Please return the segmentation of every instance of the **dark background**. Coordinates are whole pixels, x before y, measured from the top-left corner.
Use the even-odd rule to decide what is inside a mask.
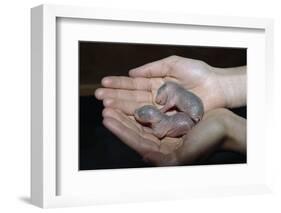
[[[196,46],[159,45],[149,44],[138,44],[120,43],[98,42],[91,42],[79,41],[79,79],[80,83],[79,118],[79,170],[105,169],[145,167],[152,166],[142,161],[144,160],[133,150],[123,143],[102,125],[102,113],[103,107],[102,102],[97,100],[94,96],[95,89],[99,87],[102,78],[109,75],[121,76],[128,76],[128,70],[135,67],[173,55],[196,59],[204,61],[212,66],[224,68],[246,65],[247,59],[247,50],[243,48],[200,47]],[[246,157],[232,152],[217,152],[203,161],[197,163],[197,165],[239,163],[246,163]],[[231,110],[235,113],[246,118],[246,106]]]

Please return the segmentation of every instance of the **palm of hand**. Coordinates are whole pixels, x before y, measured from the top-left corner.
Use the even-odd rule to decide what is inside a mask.
[[[174,165],[178,164],[175,151],[182,145],[183,139],[181,138],[172,138],[166,137],[160,140],[152,134],[146,132],[140,124],[133,119],[128,115],[126,115],[120,111],[115,109],[106,108],[103,112],[103,118],[104,116],[103,124],[112,132],[124,142],[133,149],[137,151],[145,160],[154,164],[155,165]]]
[[[222,109],[210,110],[204,115],[203,120],[199,123],[186,135],[181,138],[164,138],[161,142],[159,139],[143,130],[141,125],[134,120],[130,119],[130,116],[125,114],[118,110],[107,108],[103,112],[103,118],[104,116],[103,124],[123,142],[137,152],[147,161],[157,166],[167,166],[189,164],[194,162],[202,157],[206,157],[215,150],[222,146],[226,135],[225,130],[225,123],[223,120],[227,117],[232,116],[228,110]],[[173,144],[181,142],[182,146],[173,149],[169,149],[169,145],[165,147],[165,142]]]
[[[207,64],[201,61],[179,57],[177,56],[172,56],[162,60],[148,64],[130,71],[130,75],[136,79],[139,77],[144,77],[149,79],[151,87],[151,92],[150,97],[151,101],[154,105],[158,105],[154,102],[157,92],[158,88],[166,81],[174,81],[181,85],[185,88],[189,90],[194,93],[201,98],[204,104],[205,109],[208,110],[219,106],[217,106],[219,102],[218,98],[213,96],[212,94],[219,94],[221,93],[216,73],[212,71],[212,68]],[[139,84],[145,83],[145,79],[140,79]]]
[[[138,124],[132,115],[136,109],[144,105],[155,105],[159,107],[154,101],[159,88],[165,81],[174,81],[191,91],[201,98],[204,105],[205,111],[221,106],[222,102],[217,99],[223,96],[220,89],[217,75],[210,66],[200,61],[174,56],[148,64],[130,71],[130,77],[113,76],[104,78],[102,84],[105,88],[98,89],[95,94],[98,100],[102,100],[106,108],[103,113],[104,119],[103,123],[106,127],[124,142],[146,159],[156,165],[177,165],[181,163],[179,159],[183,157],[184,152],[190,153],[184,156],[188,158],[190,162],[194,160],[189,146],[193,147],[193,153],[198,153],[193,156],[202,154],[202,147],[205,147],[205,150],[210,150],[208,146],[212,147],[213,143],[206,143],[203,141],[210,141],[210,134],[205,134],[206,138],[202,139],[202,129],[206,130],[207,128],[214,127],[214,123],[206,125],[206,120],[195,126],[191,135],[200,136],[202,143],[183,143],[184,136],[181,138],[170,138],[166,137],[160,140],[151,134],[146,132],[140,124]],[[181,144],[185,145],[177,149]],[[199,150],[194,152],[194,148]],[[184,150],[183,147],[189,148]],[[217,95],[215,98],[213,94]]]
[[[132,115],[136,109],[144,105],[154,105],[160,108],[162,107],[155,103],[155,101],[158,89],[165,81],[174,81],[188,89],[203,99],[204,106],[206,110],[206,103],[202,97],[207,96],[208,79],[212,79],[212,72],[208,69],[208,65],[200,61],[178,57],[169,57],[169,58],[148,64],[130,71],[132,78],[128,77],[108,77],[103,79],[102,83],[105,88],[98,89],[96,92],[96,97],[101,100],[102,100],[106,108],[115,108],[115,111],[120,111],[118,118],[120,119],[120,113],[126,113],[122,116],[123,124],[132,130],[139,133],[137,138],[140,138],[148,144],[155,144],[158,149],[150,150],[151,152],[156,150],[162,153],[171,153],[182,145],[182,138],[172,138],[164,137],[161,141],[157,138],[144,131],[141,125],[137,123]]]
[[[200,61],[173,56],[162,60],[150,63],[132,70],[129,73],[131,77],[127,77],[115,76],[107,77],[102,80],[102,85],[106,88],[101,88],[96,91],[96,96],[99,100],[103,100],[105,107],[111,107],[119,109],[127,114],[132,115],[135,109],[144,105],[155,105],[159,107],[154,101],[157,93],[157,91],[162,84],[167,81],[174,81],[183,86],[194,93],[202,99],[204,105],[205,111],[219,106],[218,96],[214,97],[214,94],[220,94],[220,93],[215,73],[211,71],[210,66]]]

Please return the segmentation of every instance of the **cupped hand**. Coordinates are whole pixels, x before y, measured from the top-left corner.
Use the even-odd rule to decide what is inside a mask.
[[[231,146],[225,145],[224,141],[227,140],[226,135],[227,135],[226,131],[225,118],[234,116],[233,113],[225,109],[218,109],[209,111],[204,115],[203,119],[182,138],[170,138],[166,137],[161,140],[143,130],[143,127],[132,118],[121,111],[110,108],[105,108],[103,112],[103,118],[104,116],[103,124],[124,143],[126,144],[137,152],[147,161],[157,166],[162,166],[185,165],[192,164],[195,162],[208,156],[215,151],[221,148],[226,148]]]
[[[171,56],[161,60],[153,62],[131,70],[129,72],[130,77],[114,76],[106,77],[102,80],[102,84],[105,88],[98,89],[95,94],[98,99],[103,100],[106,107],[110,107],[118,109],[129,115],[133,114],[134,110],[144,105],[152,104],[157,106],[155,99],[157,91],[162,84],[167,81],[174,81],[191,91],[201,98],[203,102],[205,111],[224,106],[225,102],[224,94],[221,88],[218,75],[211,66],[202,61],[175,56]]]
[[[139,153],[142,157],[148,161],[152,161],[146,158],[152,153],[160,153],[165,155],[171,153],[179,147],[181,146],[183,141],[182,138],[173,138],[167,137],[160,139],[151,133],[150,133],[144,129],[148,127],[143,126],[136,121],[133,116],[126,115],[118,109],[108,108],[103,109],[103,118],[104,116],[103,124],[124,143]]]

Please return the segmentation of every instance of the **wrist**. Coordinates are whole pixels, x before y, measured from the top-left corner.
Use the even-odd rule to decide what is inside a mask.
[[[219,87],[221,98],[224,101],[220,101],[225,105],[219,107],[221,107],[232,108],[244,106],[246,105],[246,90],[247,92],[246,83],[246,67],[244,66],[245,67],[225,68],[213,68],[214,73],[216,74],[217,82],[217,86]]]
[[[206,69],[209,70],[209,74],[210,73],[208,77],[205,81],[204,84],[204,91],[207,91],[202,94],[199,94],[203,102],[205,111],[213,110],[215,109],[222,108],[226,108],[227,106],[226,95],[224,91],[225,86],[223,81],[221,72],[220,68],[213,67],[205,63]]]

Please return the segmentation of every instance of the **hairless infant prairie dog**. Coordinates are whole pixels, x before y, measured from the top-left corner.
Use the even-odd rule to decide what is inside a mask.
[[[192,92],[188,91],[178,84],[174,82],[169,81],[165,83],[158,89],[155,101],[158,104],[163,106],[160,110],[155,106],[150,105],[146,105],[140,108],[136,109],[134,116],[136,120],[140,123],[144,125],[145,130],[153,134],[158,138],[162,138],[166,136],[171,137],[179,137],[185,134],[197,123],[202,119],[204,113],[204,109],[203,104],[200,98],[194,94]],[[177,112],[172,115],[167,115],[166,112],[176,107]]]

